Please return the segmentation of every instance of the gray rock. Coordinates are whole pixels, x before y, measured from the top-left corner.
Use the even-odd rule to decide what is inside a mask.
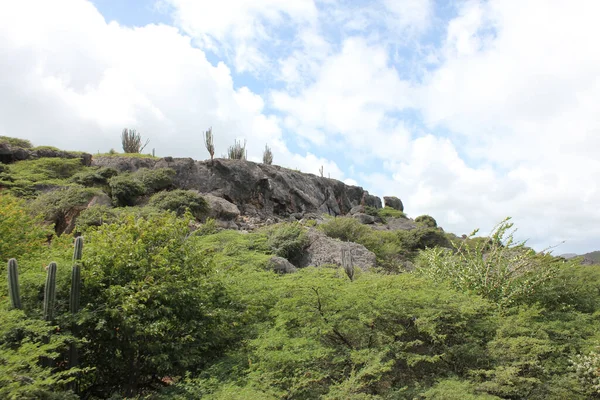
[[[360,205],[359,205],[352,207],[352,208],[349,212],[350,215],[354,215],[358,213],[364,213],[364,206]]]
[[[353,218],[358,220],[361,224],[373,224],[375,221],[375,217],[362,213],[357,213],[353,215]]]
[[[376,256],[362,245],[350,242],[343,242],[339,240],[328,237],[322,232],[315,229],[309,229],[307,235],[309,242],[309,246],[305,249],[302,257],[296,265],[301,268],[309,266],[319,266],[327,264],[342,264],[341,252],[343,248],[350,249],[355,266],[363,270],[367,270],[376,266]]]
[[[101,193],[96,195],[92,198],[87,206],[88,208],[96,205],[103,206],[111,206],[112,204],[111,198],[106,194],[105,193]]]
[[[234,220],[240,215],[240,211],[236,205],[220,197],[215,196],[211,194],[201,194],[204,199],[206,200],[209,205],[210,209],[208,217],[216,219],[225,220]]]
[[[403,203],[402,202],[398,197],[392,196],[385,196],[384,199],[385,206],[401,211],[404,211]]]
[[[400,230],[410,230],[417,229],[419,225],[412,220],[405,218],[386,218],[386,224],[374,226],[374,229],[383,230],[393,230],[391,231]]]
[[[235,230],[239,230],[240,228],[234,221],[228,220],[216,220],[216,223],[219,228],[226,229]]]
[[[273,256],[268,263],[268,268],[278,273],[283,274],[292,273],[297,271],[297,268],[285,258],[276,256]]]
[[[121,157],[94,157],[92,165],[111,167],[121,171],[132,171],[142,168],[172,168],[177,172],[174,178],[176,188],[197,190],[202,193],[212,193],[238,206],[242,215],[254,215],[264,219],[274,216],[286,218],[295,213],[311,213],[337,215],[344,215],[355,206],[362,203],[377,208],[381,208],[381,200],[360,187],[347,185],[340,181],[298,172],[275,165],[260,164],[244,160],[214,159],[213,163],[209,161],[195,161],[190,158],[175,158],[170,162],[165,158],[158,160]]]

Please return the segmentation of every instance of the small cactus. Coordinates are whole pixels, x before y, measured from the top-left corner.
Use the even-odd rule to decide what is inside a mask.
[[[349,249],[342,249],[342,265],[348,277],[349,277],[350,281],[353,281],[354,273],[353,261],[352,258],[351,253]]]
[[[56,280],[57,266],[56,262],[51,262],[48,267],[44,295],[44,319],[47,321],[51,321],[54,317],[54,311],[56,299]]]
[[[9,295],[12,308],[16,309],[20,309],[22,308],[20,296],[18,276],[18,267],[16,259],[13,258],[8,261],[8,281]]]
[[[82,259],[83,241],[83,237],[79,237],[75,240],[73,260],[74,263],[72,269],[71,281],[70,304],[70,312],[74,314],[78,312],[80,303],[81,281],[81,267],[78,261]]]

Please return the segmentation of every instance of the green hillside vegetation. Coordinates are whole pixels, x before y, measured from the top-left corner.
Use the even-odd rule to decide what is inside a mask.
[[[600,265],[585,266],[547,254],[539,254],[513,240],[510,219],[500,222],[488,237],[459,238],[440,229],[432,216],[420,216],[416,230],[376,230],[349,217],[327,218],[324,223],[281,222],[246,233],[220,229],[215,221],[207,218],[208,206],[195,192],[175,190],[170,169],[120,173],[108,168],[86,167],[77,160],[41,159],[0,166],[0,257],[3,264],[0,289],[0,399],[190,399],[383,400],[600,399]],[[377,268],[367,271],[356,268],[352,281],[339,264],[302,268],[288,275],[271,271],[268,261],[276,255],[294,262],[308,246],[307,230],[316,229],[337,240],[360,243],[377,255]],[[77,218],[75,233],[63,233],[58,225],[72,207],[86,206],[92,197],[105,197],[108,203],[89,207]],[[371,209],[380,218],[408,218],[404,213]],[[78,234],[84,239],[81,260],[72,246]]]

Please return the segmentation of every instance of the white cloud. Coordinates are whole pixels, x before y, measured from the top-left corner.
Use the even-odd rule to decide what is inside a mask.
[[[89,2],[78,0],[62,0],[53,2],[21,1],[2,8],[0,17],[0,80],[0,135],[24,137],[37,144],[45,144],[70,149],[106,152],[111,147],[120,150],[120,132],[125,127],[135,128],[150,141],[147,151],[155,147],[157,155],[181,156],[201,159],[209,157],[203,143],[202,132],[212,125],[217,156],[224,154],[235,139],[246,139],[249,159],[260,161],[265,144],[269,144],[278,164],[318,174],[318,166],[323,165],[334,177],[343,178],[343,174],[334,163],[309,153],[304,156],[290,153],[282,138],[279,118],[266,114],[263,98],[245,87],[235,90],[231,72],[225,64],[211,65],[202,50],[192,47],[189,37],[181,35],[176,28],[163,25],[149,25],[133,29],[121,26],[114,22],[108,24]],[[37,13],[30,14],[31,7],[36,7]]]

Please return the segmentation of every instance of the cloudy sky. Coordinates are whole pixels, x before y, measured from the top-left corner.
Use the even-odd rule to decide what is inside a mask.
[[[377,196],[396,195],[402,199],[409,217],[430,213],[445,229],[462,235],[478,227],[485,233],[506,216],[512,216],[521,238],[538,250],[561,243],[554,254],[600,250],[600,23],[600,2],[593,0],[494,0],[486,1],[364,0],[0,0],[0,135],[26,138],[37,144],[97,153],[120,148],[120,131],[125,127],[138,129],[160,156],[207,158],[201,132],[212,126],[218,156],[236,139],[247,139],[249,159],[259,161],[266,143],[274,150],[274,163],[316,174],[322,164],[327,176],[362,186]]]

